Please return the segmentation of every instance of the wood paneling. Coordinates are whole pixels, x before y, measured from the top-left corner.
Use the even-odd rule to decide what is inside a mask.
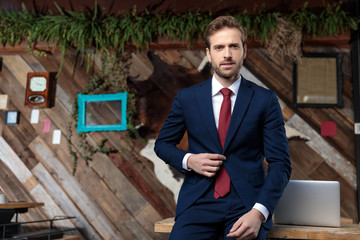
[[[57,80],[55,107],[40,109],[39,124],[30,124],[31,108],[24,106],[25,87],[27,72],[35,71],[48,72],[58,72],[61,56],[56,54],[43,57],[23,53],[19,55],[3,55],[3,67],[0,73],[0,94],[7,94],[9,98],[8,109],[21,111],[20,125],[14,126],[4,125],[3,115],[0,115],[2,148],[13,161],[0,158],[0,185],[12,200],[29,200],[46,202],[44,208],[37,209],[24,216],[24,220],[32,220],[51,217],[55,214],[72,215],[78,217],[69,223],[78,228],[82,237],[86,239],[168,239],[167,234],[154,233],[153,228],[154,223],[164,218],[174,216],[176,206],[173,194],[155,176],[153,163],[139,154],[147,143],[142,139],[133,139],[125,132],[94,132],[86,135],[86,140],[90,145],[94,146],[106,137],[106,146],[115,148],[118,152],[107,154],[96,153],[88,164],[82,159],[78,159],[76,175],[72,175],[73,159],[69,152],[67,143],[69,123],[71,117],[73,101],[87,83],[92,75],[98,73],[101,66],[100,56],[94,57],[94,64],[88,74],[82,66],[72,67],[76,57],[70,55],[65,59],[63,68]],[[325,120],[334,120],[338,127],[338,137],[323,139],[331,146],[333,151],[339,154],[353,167],[354,163],[354,146],[352,138],[352,119],[340,109],[318,109],[308,108],[296,109],[292,108],[292,64],[277,57],[271,58],[261,49],[250,48],[246,61],[247,67],[277,93],[284,102],[283,114],[286,121],[292,121],[296,115],[308,123],[312,131],[319,132],[321,122]],[[343,170],[332,165],[316,147],[302,140],[296,138],[290,140],[290,152],[293,164],[293,179],[332,179],[339,180],[341,184],[342,216],[349,217],[355,220],[356,200],[354,185],[349,178],[343,178]],[[146,52],[132,52],[131,76],[143,82],[160,76],[160,80],[154,83],[161,91],[165,91],[166,107],[171,103],[171,99],[183,82],[177,82],[171,92],[167,91],[169,77],[161,77],[165,70],[163,66],[169,69],[181,69],[171,64],[180,64],[183,72],[193,77],[186,84],[201,80],[196,69],[205,55],[205,51],[173,50],[169,51],[157,51],[153,58],[157,57],[155,67]],[[74,144],[73,149],[79,156],[83,150],[78,144],[80,139],[74,127],[71,139]],[[56,129],[62,130],[61,144],[52,145],[52,131]],[[51,120],[50,133],[42,133],[42,125],[45,118]],[[351,88],[351,83],[346,82],[344,92]],[[162,125],[162,119],[150,124]],[[159,127],[155,127],[152,136],[156,136]],[[351,102],[351,95],[345,94],[347,101]],[[95,114],[102,115],[100,108]],[[112,116],[102,116],[108,118]]]
[[[173,197],[158,181],[153,173],[147,160],[142,157],[142,167],[134,168],[127,160],[123,159],[127,165],[133,169],[133,179],[123,174],[121,168],[117,168],[111,157],[101,154],[95,155],[96,160],[88,166],[80,159],[78,163],[76,175],[72,176],[73,161],[68,151],[66,136],[68,121],[71,116],[72,106],[71,102],[87,82],[90,76],[82,68],[73,70],[73,61],[68,59],[64,63],[64,67],[57,81],[55,107],[40,110],[39,124],[29,124],[31,109],[24,106],[24,77],[28,71],[57,71],[60,61],[60,56],[45,58],[25,54],[21,56],[17,55],[4,56],[4,65],[1,77],[0,91],[9,94],[10,103],[8,107],[19,110],[23,116],[18,126],[4,126],[2,131],[4,139],[12,145],[17,154],[25,164],[39,180],[51,196],[55,199],[56,203],[66,214],[77,216],[76,225],[88,239],[164,239],[157,233],[153,233],[152,224],[166,216],[173,216],[175,208]],[[127,157],[133,157],[132,151],[135,146],[129,146],[125,133],[115,132],[112,136],[124,135],[119,147]],[[52,133],[56,129],[62,130],[61,145],[51,145]],[[50,119],[51,123],[50,133],[42,133],[42,123],[43,119]],[[157,193],[160,188],[167,197],[160,201],[148,201],[152,199],[161,199]],[[96,145],[97,139],[90,136],[88,140],[91,144]],[[76,142],[78,137],[75,131],[72,140]],[[27,185],[35,189],[38,183]],[[139,180],[147,183],[138,186]],[[53,206],[50,202],[45,201],[46,205]],[[21,66],[22,70],[16,71],[17,67]],[[82,150],[75,147],[75,151],[79,152]],[[138,158],[133,161],[138,161],[141,155],[137,154]],[[144,175],[141,171],[150,173]],[[144,197],[141,193],[147,193]],[[119,138],[115,137],[115,141]]]
[[[292,106],[293,93],[292,76],[293,65],[291,61],[283,61],[283,59],[270,58],[270,57],[264,49],[249,49],[245,65],[262,81],[270,88],[276,91],[278,95],[287,105]],[[354,164],[355,164],[355,146],[353,138],[353,126],[354,122],[342,113],[341,109],[333,108],[313,108],[307,107],[305,108],[294,108],[293,110],[307,121],[316,131],[320,132],[321,123],[325,121],[333,121],[338,125],[337,137],[325,138]],[[352,89],[344,89],[344,91],[349,91]]]
[[[263,83],[276,92],[279,97],[287,106],[284,112],[284,116],[286,121],[292,120],[293,114],[298,114],[307,124],[299,125],[297,130],[304,133],[311,131],[315,131],[320,135],[321,123],[325,121],[334,121],[337,126],[337,136],[333,137],[325,137],[317,136],[316,139],[321,139],[322,143],[314,139],[311,143],[306,143],[302,140],[290,140],[290,150],[293,168],[292,179],[301,179],[332,180],[341,181],[341,212],[342,216],[349,217],[357,222],[356,174],[355,150],[353,125],[354,123],[351,114],[346,114],[349,109],[331,108],[314,108],[308,107],[294,108],[292,104],[293,94],[292,78],[293,62],[277,57],[271,58],[264,49],[249,49],[245,64]],[[343,92],[352,92],[352,86],[348,83],[343,86]],[[348,97],[352,95],[344,94],[343,98],[349,102],[353,101]],[[323,52],[335,50],[331,49],[322,48],[317,50]],[[346,49],[343,53],[346,60],[349,53]],[[328,147],[324,148],[325,144],[331,146],[331,149]],[[330,150],[329,152],[320,152],[326,149]],[[334,159],[330,161],[329,156],[334,157]],[[345,72],[346,76],[349,77],[349,72]],[[313,47],[311,51],[316,51]]]

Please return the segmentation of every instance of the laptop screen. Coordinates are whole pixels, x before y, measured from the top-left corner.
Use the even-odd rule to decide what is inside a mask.
[[[338,181],[326,181],[304,180],[290,180],[282,196],[279,201],[274,213],[274,222],[277,224],[293,224],[297,225],[320,226],[340,227],[340,185]]]

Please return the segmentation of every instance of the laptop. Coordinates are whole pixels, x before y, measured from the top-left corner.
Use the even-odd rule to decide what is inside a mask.
[[[290,180],[282,196],[279,201],[274,213],[274,223],[279,224],[288,224],[314,226],[335,227],[340,227],[340,183],[337,181],[326,181],[304,180]]]

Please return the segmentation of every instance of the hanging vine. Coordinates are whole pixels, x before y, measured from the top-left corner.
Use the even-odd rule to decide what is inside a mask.
[[[102,53],[102,69],[100,74],[92,76],[87,84],[81,93],[82,94],[95,94],[114,93],[128,91],[127,83],[126,80],[129,74],[129,70],[131,57],[131,53],[112,52],[108,54]],[[106,154],[112,152],[117,152],[117,150],[113,148],[108,148],[106,145],[107,139],[105,138],[99,141],[96,146],[91,145],[87,140],[87,133],[81,132],[77,134],[77,142],[76,147],[72,141],[73,129],[77,129],[78,115],[78,110],[77,99],[75,99],[73,103],[72,117],[68,124],[68,128],[67,137],[69,153],[73,158],[73,174],[75,174],[79,157],[75,149],[80,149],[79,153],[81,159],[85,160],[86,164],[88,165],[94,154],[98,152]],[[135,105],[134,94],[128,92],[127,119],[128,124],[127,127],[129,134],[133,136],[138,136],[134,123]]]

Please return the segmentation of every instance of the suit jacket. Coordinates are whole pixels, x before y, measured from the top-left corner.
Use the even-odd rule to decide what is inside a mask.
[[[188,152],[179,149],[175,146],[180,142],[186,130],[188,135],[189,153],[217,153],[225,155],[227,159],[223,163],[229,175],[231,180],[246,208],[250,211],[255,203],[260,203],[266,207],[270,213],[268,220],[264,225],[268,230],[272,226],[271,216],[280,197],[290,178],[291,168],[287,138],[285,132],[281,108],[274,92],[261,87],[243,78],[241,83],[232,114],[223,150],[218,135],[213,112],[211,88],[211,79],[185,89],[180,90],[175,98],[168,116],[160,132],[155,144],[155,151],[161,159],[186,175],[180,191],[177,205],[176,216],[180,214],[204,194],[204,193],[214,181],[215,177],[209,178],[192,171],[186,171],[182,169],[183,156]],[[264,156],[268,164],[268,169],[266,174],[263,165]]]

